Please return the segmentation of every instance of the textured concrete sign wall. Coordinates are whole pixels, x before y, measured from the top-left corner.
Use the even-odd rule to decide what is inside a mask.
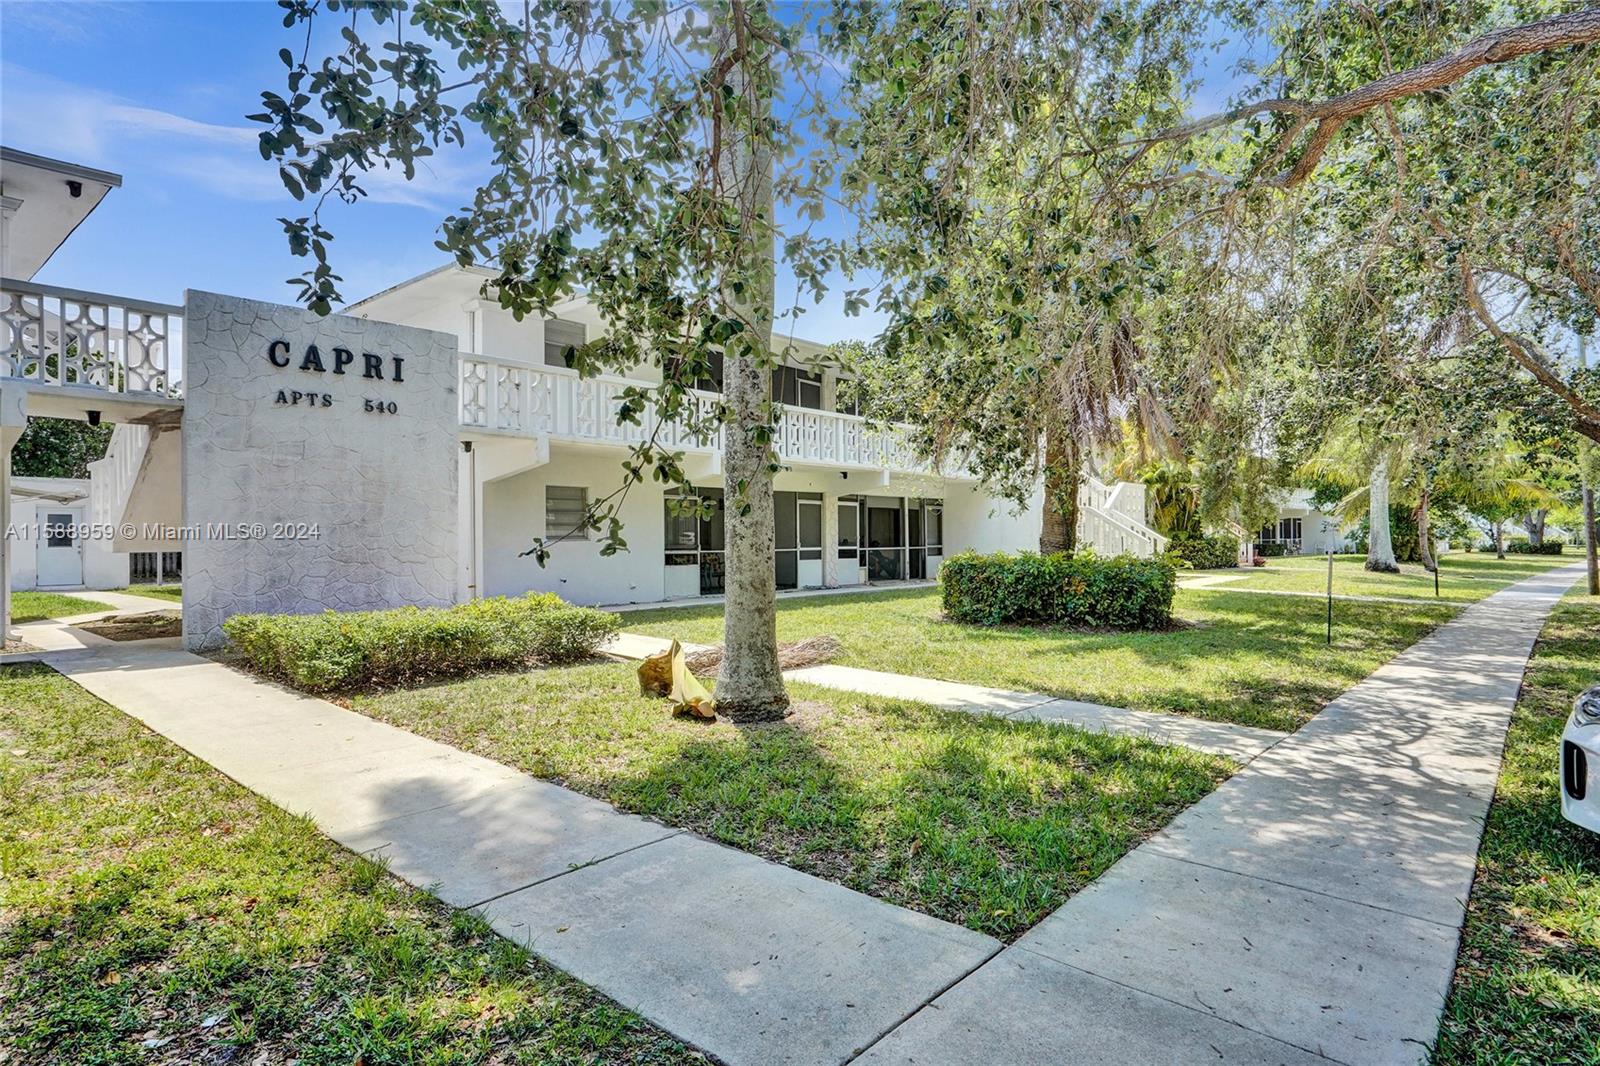
[[[242,612],[302,613],[450,603],[455,594],[458,423],[456,340],[447,334],[342,316],[318,317],[297,308],[190,290],[186,298],[183,387],[184,640],[191,649],[218,646],[223,619]]]

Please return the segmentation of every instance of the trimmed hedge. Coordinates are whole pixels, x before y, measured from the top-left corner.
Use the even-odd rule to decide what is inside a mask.
[[[1203,535],[1175,535],[1169,543],[1169,552],[1196,569],[1209,569],[1235,567],[1239,565],[1239,541],[1231,536],[1221,534]]]
[[[1526,540],[1508,541],[1505,546],[1508,553],[1538,555],[1562,555],[1563,547],[1562,542],[1548,540],[1537,546]]]
[[[1254,543],[1254,553],[1265,558],[1275,558],[1288,556],[1288,545],[1282,541],[1266,541]]]
[[[323,691],[379,684],[399,684],[426,678],[456,675],[478,669],[540,663],[566,663],[587,657],[619,629],[619,618],[605,611],[571,606],[551,592],[514,598],[497,597],[441,608],[404,607],[386,610],[295,615],[240,614],[225,620],[222,630],[257,671],[307,691]]]
[[[985,625],[1012,623],[1045,623],[1124,628],[1159,628],[1170,624],[1177,568],[1166,558],[1140,559],[1127,554],[1103,559],[1090,552],[1043,555],[1032,553],[979,555],[969,550],[944,561],[939,570],[944,611],[956,621]]]

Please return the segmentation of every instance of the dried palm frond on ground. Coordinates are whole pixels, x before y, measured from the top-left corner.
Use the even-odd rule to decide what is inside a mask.
[[[839,655],[843,649],[839,641],[831,636],[823,635],[780,644],[778,657],[781,670],[796,669],[828,662]],[[722,646],[715,646],[686,655],[685,660],[687,666],[696,673],[704,674],[719,668],[723,653]]]
[[[78,623],[75,627],[115,641],[126,641],[178,636],[182,635],[181,613],[175,610],[158,610],[137,614],[108,616],[100,619]]]

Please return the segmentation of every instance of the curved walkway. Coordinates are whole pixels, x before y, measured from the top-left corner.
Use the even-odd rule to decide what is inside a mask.
[[[496,931],[728,1063],[839,1063],[850,1058],[1001,949],[999,941],[644,818],[480,757],[262,681],[161,641],[97,644],[42,658],[70,679],[279,806],[310,818],[321,831],[352,850],[382,859],[392,872],[457,907],[480,909]]]
[[[1528,656],[1549,611],[1581,572],[1564,567],[1514,585],[1473,605],[1328,705],[1310,724],[1257,759],[1000,954],[907,1021],[860,1060],[869,1063],[1064,1062],[1127,1063],[1376,1064],[1426,1062],[1450,984],[1482,827],[1497,779],[1504,738]]]
[[[397,874],[458,906],[481,908],[497,930],[728,1063],[1185,1063],[1322,1064],[1416,1063],[1426,1058],[1449,984],[1477,849],[1523,667],[1546,614],[1579,573],[1570,567],[1527,580],[1474,605],[1354,687],[1132,853],[1011,946],[612,808],[603,803],[156,642],[91,647],[45,658],[64,674],[286,809],[304,813],[346,847],[383,857]]]
[[[1286,738],[1288,733],[1167,713],[1121,708],[1050,696],[824,663],[783,672],[786,679],[838,690],[922,703],[947,710],[1068,726],[1095,732],[1143,737],[1156,743],[1182,746],[1247,762]],[[672,642],[666,638],[622,632],[601,650],[619,659],[640,659],[668,650]],[[706,645],[682,644],[685,654],[708,649]]]

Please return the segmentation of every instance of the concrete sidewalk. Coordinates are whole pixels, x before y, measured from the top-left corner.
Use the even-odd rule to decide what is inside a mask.
[[[1203,583],[1197,580],[1187,584],[1180,580],[1177,587],[1191,591],[1229,593],[1312,599],[1322,601],[1328,598],[1325,592],[1267,589],[1244,587],[1213,582]],[[1426,597],[1411,598],[1392,596],[1335,593],[1331,598],[1335,602],[1345,602],[1385,604],[1404,606],[1444,606],[1460,610],[1475,601]]]
[[[785,670],[785,679],[851,692],[912,701],[964,713],[994,715],[1016,721],[1048,722],[1099,732],[1142,737],[1157,743],[1183,746],[1248,762],[1290,735],[1275,731],[1176,715],[1119,708],[1048,696],[831,664]],[[602,650],[620,659],[641,659],[668,649],[672,641],[665,638],[622,632]],[[681,645],[686,654],[705,649],[705,645]]]
[[[71,590],[59,594],[72,598],[109,605],[115,613],[133,613],[157,610],[181,610],[181,601],[165,599],[160,597],[102,590]],[[96,618],[105,616],[108,612],[101,610],[72,616],[72,618]]]
[[[146,643],[91,646],[44,659],[74,681],[281,807],[310,817],[322,831],[353,850],[382,857],[394,873],[459,907],[481,907],[496,930],[679,1036],[730,1063],[842,1063],[999,951],[998,941],[614,808],[499,764],[270,684],[179,649]]]
[[[1025,693],[828,664],[785,672],[787,679],[866,694],[905,699],[968,713],[993,714],[1010,720],[1055,723],[1095,732],[1142,737],[1157,743],[1183,746],[1248,762],[1289,736],[1281,732],[1178,715],[1113,707],[1033,693]]]
[[[1426,1062],[1451,980],[1477,850],[1526,660],[1546,616],[1581,571],[1565,567],[1516,584],[1472,606],[1327,706],[1310,724],[1257,759],[990,962],[881,1041],[860,1061],[874,1064],[1000,1062],[1350,1064]]]

